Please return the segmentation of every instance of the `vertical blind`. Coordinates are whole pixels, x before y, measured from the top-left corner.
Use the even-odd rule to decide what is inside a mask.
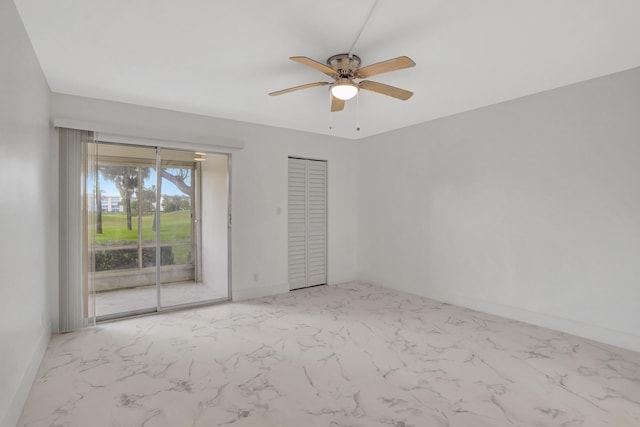
[[[93,269],[90,260],[93,233],[89,232],[93,222],[88,206],[90,199],[86,196],[92,192],[91,183],[95,181],[96,161],[94,136],[92,132],[59,128],[60,142],[59,158],[60,170],[59,195],[60,220],[59,247],[59,332],[66,332],[86,327],[95,324],[95,305],[88,272]]]

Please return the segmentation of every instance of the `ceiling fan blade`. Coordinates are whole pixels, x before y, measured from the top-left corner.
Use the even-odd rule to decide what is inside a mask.
[[[342,111],[344,108],[345,104],[345,100],[342,100],[333,96],[332,97],[331,108],[331,112],[335,112]]]
[[[295,62],[308,66],[317,70],[332,77],[337,77],[338,73],[334,70],[326,65],[311,59],[307,57],[301,56],[297,56],[293,57],[288,58]]]
[[[402,100],[407,100],[413,96],[413,92],[392,86],[372,81],[365,81],[360,81],[359,86],[360,88],[396,98]]]
[[[314,82],[316,83],[311,83],[297,86],[281,90],[275,91],[268,94],[271,96],[276,96],[284,94],[291,92],[308,88],[320,86],[324,86],[330,84],[329,82]]]
[[[396,58],[373,64],[356,70],[355,74],[356,78],[367,78],[376,75],[388,72],[412,67],[416,65],[414,61],[406,56],[401,56]]]

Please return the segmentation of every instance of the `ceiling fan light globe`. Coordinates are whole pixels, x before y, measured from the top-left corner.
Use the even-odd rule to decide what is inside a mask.
[[[349,100],[356,96],[358,92],[358,87],[352,84],[336,84],[331,87],[331,95],[341,100]]]

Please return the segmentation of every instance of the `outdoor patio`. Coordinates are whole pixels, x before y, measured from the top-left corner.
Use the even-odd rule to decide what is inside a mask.
[[[156,307],[157,295],[155,285],[145,286],[99,292],[95,294],[96,316],[109,316],[115,314],[147,309]],[[227,298],[228,294],[227,288],[208,286],[202,283],[184,282],[161,285],[161,307],[167,307],[189,303],[202,302]]]

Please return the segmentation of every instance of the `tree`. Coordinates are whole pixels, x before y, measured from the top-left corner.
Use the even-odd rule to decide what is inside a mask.
[[[186,181],[191,179],[191,169],[183,168],[161,168],[161,176],[174,184],[180,191],[188,196],[191,196],[191,186]],[[182,196],[165,196],[162,205],[163,210],[166,212],[171,212],[181,210],[190,209],[190,202],[188,197]],[[154,216],[151,230],[156,231],[157,223],[157,210],[154,209]],[[156,196],[156,187],[152,186],[152,203],[156,203],[155,194]],[[143,199],[145,196],[147,190],[143,190]],[[149,192],[149,198],[151,195]]]
[[[166,179],[173,183],[180,191],[186,195],[191,195],[191,186],[185,182],[187,179],[191,180],[191,169],[183,168],[161,168],[161,176]],[[177,173],[170,173],[175,172]]]
[[[156,191],[156,186],[154,185],[149,188],[142,188],[142,194],[137,194],[137,200],[132,202],[132,211],[133,215],[146,215],[150,214],[155,211]]]
[[[186,182],[191,180],[192,169],[184,168],[161,168],[161,176],[174,184],[185,196],[173,195],[175,196],[165,196],[162,203],[162,207],[165,212],[172,212],[182,210],[187,210],[191,209],[190,197],[191,195],[191,185]],[[153,228],[155,232],[156,222],[154,217]]]
[[[119,192],[124,204],[127,217],[127,229],[132,231],[132,223],[131,198],[137,191],[139,179],[144,179],[149,177],[149,168],[141,168],[133,166],[99,166],[99,169],[106,179],[113,181]]]
[[[188,196],[172,195],[166,195],[163,200],[163,208],[164,212],[174,212],[182,210],[188,210],[191,208],[190,204],[190,200]]]
[[[102,234],[103,231],[102,222],[103,211],[102,206],[102,193],[100,187],[100,174],[99,169],[96,174],[96,196],[95,198],[97,214],[96,231],[97,234]]]
[[[105,179],[111,180],[117,187],[123,202],[127,216],[127,226],[128,230],[132,230],[132,196],[137,193],[138,187],[138,180],[148,178],[150,174],[150,168],[146,167],[126,166],[113,166],[101,165],[98,170],[103,174]],[[191,169],[187,168],[161,168],[161,176],[171,182],[183,193],[189,197],[191,193]],[[154,185],[151,190],[143,190],[141,195],[139,195],[136,210],[142,206],[142,212],[149,211],[153,204],[156,203],[155,195],[156,190]],[[176,210],[181,210],[190,209],[190,204],[188,198],[181,196],[175,196],[181,199],[176,201],[176,206],[170,208]],[[157,222],[155,208],[154,211],[154,218],[152,229],[155,230]],[[98,226],[101,231],[101,218],[100,217]],[[140,177],[140,170],[142,173]]]
[[[142,212],[153,212],[153,216],[152,231],[156,231],[157,221],[156,196],[157,191],[156,189],[156,185],[152,185],[148,190],[143,188],[141,197],[143,204]]]

